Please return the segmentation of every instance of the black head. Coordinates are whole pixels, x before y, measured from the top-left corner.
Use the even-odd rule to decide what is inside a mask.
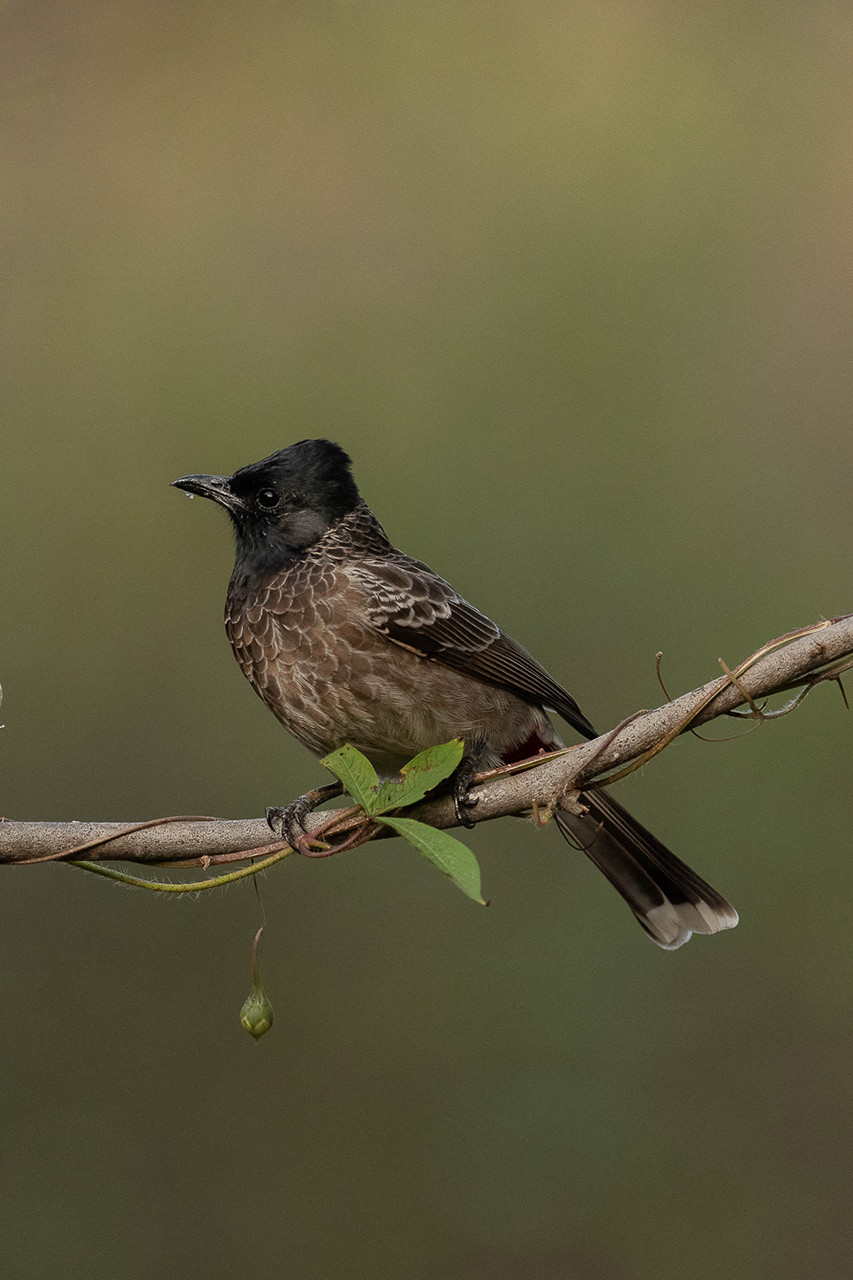
[[[351,473],[350,459],[343,449],[333,442],[321,439],[301,441],[237,471],[230,477],[202,475],[185,476],[173,482],[175,487],[209,498],[225,508],[233,521],[237,537],[237,560],[253,570],[284,565],[321,538],[328,529],[355,507],[359,500],[359,493]]]

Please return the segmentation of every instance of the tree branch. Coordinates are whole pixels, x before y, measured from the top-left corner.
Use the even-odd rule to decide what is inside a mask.
[[[793,709],[816,683],[839,679],[842,672],[853,668],[853,614],[789,633],[767,644],[731,671],[720,659],[724,675],[651,711],[640,712],[594,741],[483,775],[475,792],[480,801],[470,815],[477,823],[508,815],[547,811],[583,786],[613,782],[663,749],[681,733],[724,715],[739,714],[753,719],[772,718]],[[0,818],[0,862],[17,864],[82,857],[95,860],[204,866],[265,855],[284,847],[281,842],[270,844],[271,833],[264,819],[225,820],[187,817],[155,820],[128,834],[128,824],[100,822],[20,822]],[[457,826],[453,804],[448,795],[424,801],[405,813],[442,829]],[[755,700],[798,689],[800,695],[778,711],[768,713],[758,707]],[[356,810],[337,810],[336,833],[352,831],[364,821]],[[308,815],[305,828],[313,832],[329,820],[330,811]],[[368,839],[389,831],[384,829],[362,833]],[[81,849],[81,845],[103,840],[92,849]]]

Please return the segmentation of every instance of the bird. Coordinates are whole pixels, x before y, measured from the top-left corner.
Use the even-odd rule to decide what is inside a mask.
[[[229,475],[188,474],[172,482],[180,490],[212,500],[229,514],[235,535],[235,561],[226,596],[225,627],[236,660],[258,695],[283,725],[308,750],[320,758],[348,743],[366,755],[380,774],[392,777],[414,754],[454,737],[464,740],[464,755],[452,783],[459,820],[471,823],[471,782],[478,772],[562,748],[564,743],[550,716],[557,715],[586,740],[598,736],[576,701],[526,650],[426,564],[396,549],[359,491],[346,450],[328,439],[305,439]],[[694,934],[712,934],[738,924],[736,909],[599,786],[583,790],[577,812],[558,808],[553,817],[563,837],[582,849],[623,898],[648,936],[663,949],[677,949]],[[286,808],[271,807],[267,815],[292,841],[308,812],[334,788],[315,789]]]

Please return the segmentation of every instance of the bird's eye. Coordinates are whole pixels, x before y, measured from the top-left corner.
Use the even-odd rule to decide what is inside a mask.
[[[258,505],[268,510],[275,508],[279,502],[279,497],[275,490],[267,488],[260,491],[257,495],[257,501]]]

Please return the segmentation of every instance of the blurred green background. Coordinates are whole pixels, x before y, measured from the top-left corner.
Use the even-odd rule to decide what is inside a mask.
[[[320,781],[320,771],[253,696],[230,656],[221,621],[231,539],[222,514],[167,487],[180,473],[231,470],[307,435],[330,435],[352,452],[362,489],[397,543],[432,564],[536,653],[602,727],[659,700],[653,656],[661,648],[670,691],[684,692],[789,628],[849,610],[851,327],[851,8],[841,3],[329,3],[53,2],[2,6],[3,405],[2,813],[17,818],[139,819],[177,811],[252,816]],[[618,794],[739,907],[741,927],[669,955],[651,946],[599,874],[551,833],[504,821],[472,833],[492,910],[480,911],[398,841],[318,864],[293,859],[267,878],[264,975],[277,1012],[275,1030],[256,1047],[238,1025],[258,910],[250,887],[167,904],[62,867],[2,871],[4,1274],[15,1277],[346,1276],[395,1280],[614,1280],[839,1277],[850,1275],[850,719],[829,687],[787,720],[718,747],[685,738]]]

